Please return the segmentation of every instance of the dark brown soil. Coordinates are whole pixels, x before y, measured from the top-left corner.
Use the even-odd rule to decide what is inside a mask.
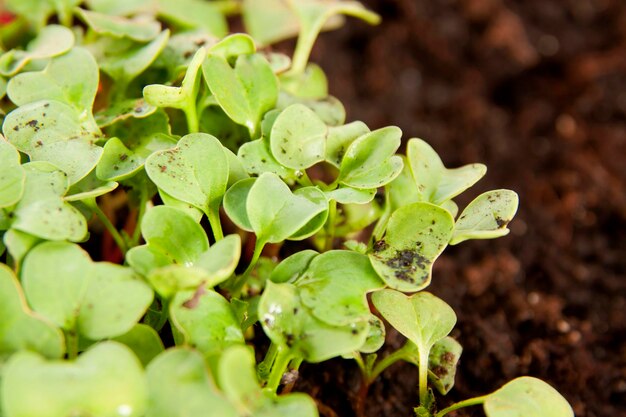
[[[451,304],[460,318],[454,335],[465,346],[455,388],[440,404],[490,392],[518,375],[534,375],[551,383],[571,402],[577,416],[626,416],[626,2],[621,0],[365,0],[366,4],[383,16],[383,24],[374,28],[351,19],[343,30],[323,35],[313,57],[328,73],[332,92],[345,103],[350,120],[363,119],[373,128],[391,124],[401,126],[407,138],[417,136],[431,142],[449,167],[479,161],[490,167],[486,178],[461,201],[461,206],[478,193],[493,188],[509,188],[519,192],[522,204],[509,236],[493,241],[471,241],[448,249],[437,264],[430,290]],[[304,366],[296,389],[311,392],[323,404],[322,415],[350,417],[359,381],[357,369],[347,361],[331,361],[319,373],[319,366]],[[396,365],[384,373],[371,388],[365,408],[368,416],[410,416],[417,401],[417,371],[409,365]],[[456,416],[484,415],[478,407]],[[391,333],[389,342],[396,346],[403,341]]]

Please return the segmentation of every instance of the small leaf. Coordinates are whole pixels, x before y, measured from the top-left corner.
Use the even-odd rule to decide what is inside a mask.
[[[281,91],[276,106],[277,109],[282,110],[294,104],[302,104],[310,109],[327,125],[331,127],[336,127],[345,124],[346,113],[343,104],[336,98],[332,96],[326,96],[320,99],[311,99],[303,98],[289,94],[284,91]]]
[[[244,33],[237,33],[226,36],[214,45],[209,48],[209,54],[220,56],[227,60],[240,55],[248,54],[252,54],[256,52],[256,48],[255,39]]]
[[[316,64],[309,63],[302,74],[285,74],[280,77],[281,88],[290,94],[297,97],[307,99],[325,99],[328,95],[328,80],[323,70]]]
[[[239,322],[226,299],[214,291],[205,289],[202,287],[195,291],[184,291],[177,293],[170,305],[170,316],[174,325],[184,336],[186,343],[197,348],[207,359],[212,360],[217,357],[229,346],[240,344],[244,344],[244,339]]]
[[[156,331],[151,327],[145,324],[139,324],[135,325],[130,331],[114,338],[112,340],[123,344],[131,349],[141,362],[144,367],[148,365],[154,358],[164,351],[164,347],[160,337]]]
[[[146,371],[150,399],[146,416],[153,417],[212,417],[216,416],[225,417],[239,417],[240,415],[230,403],[217,392],[215,385],[206,368],[205,361],[199,352],[186,348],[171,348],[162,353],[149,364]]]
[[[360,137],[351,143],[342,159],[338,181],[345,185],[362,189],[376,188],[387,184],[400,174],[403,166],[402,159],[398,156],[394,155],[400,145],[401,130],[395,127],[387,127],[371,132]]]
[[[365,204],[371,202],[374,198],[376,194],[376,188],[368,189],[359,189],[343,186],[331,191],[325,192],[326,195],[329,200],[334,200],[342,204]]]
[[[217,5],[207,2],[199,0],[156,0],[158,16],[166,20],[184,28],[201,28],[217,38],[222,38],[227,35],[228,31],[227,23],[224,16]]]
[[[269,281],[259,303],[259,316],[264,330],[273,343],[287,348],[293,353],[294,357],[301,358],[309,362],[319,362],[356,351],[365,343],[369,328],[368,322],[359,322],[344,326],[333,326],[316,319],[301,301],[295,286],[287,283],[277,285]]]
[[[74,44],[75,40],[73,32],[68,28],[58,25],[49,25],[42,28],[36,38],[28,44],[26,51],[12,50],[3,54],[0,58],[0,74],[7,76],[13,76],[27,65],[30,61],[49,58],[66,53]]]
[[[313,258],[302,276],[295,280],[295,284],[298,289],[302,303],[311,309],[311,313],[318,319],[331,325],[341,326],[361,321],[368,321],[371,315],[366,297],[367,293],[383,288],[384,284],[371,266],[367,256],[351,251],[332,250],[324,253]]]
[[[369,128],[363,122],[357,121],[348,124],[329,128],[327,140],[325,160],[338,168],[340,168],[342,160],[350,144],[360,137],[370,132]]]
[[[85,177],[71,187],[64,198],[64,200],[69,202],[93,199],[108,193],[116,189],[119,184],[117,182],[109,181],[104,181],[98,178],[94,169]]]
[[[155,38],[161,31],[161,26],[158,21],[148,18],[144,15],[131,19],[118,16],[113,16],[83,9],[77,9],[77,13],[86,24],[96,33],[120,38],[125,37],[140,42],[147,42]]]
[[[381,349],[384,344],[385,340],[386,332],[384,324],[377,316],[371,314],[368,321],[369,323],[369,331],[366,339],[363,345],[359,348],[359,352],[369,354],[374,353]]]
[[[237,123],[246,126],[252,135],[256,131],[263,114],[275,106],[278,93],[278,82],[267,60],[261,54],[245,55],[240,55],[237,59],[234,70],[228,63],[224,57],[210,54],[203,64],[203,74],[209,88],[220,106],[231,119]]]
[[[224,209],[228,217],[240,228],[246,231],[253,232],[252,226],[248,217],[247,206],[247,202],[248,196],[252,187],[256,182],[256,178],[247,178],[249,179],[240,180],[228,189],[224,196]]]
[[[34,310],[67,331],[78,331],[87,338],[94,340],[117,336],[129,331],[142,316],[152,301],[153,295],[149,287],[144,283],[128,268],[104,262],[93,263],[86,252],[76,245],[62,242],[47,242],[37,246],[29,253],[24,262],[22,272],[22,279],[26,296]]]
[[[243,0],[243,18],[247,32],[251,34],[253,38],[262,44],[267,45],[279,41],[284,40],[296,35],[299,29],[298,21],[294,17],[294,13],[291,9],[288,4],[281,0]]]
[[[17,265],[20,265],[23,259],[32,248],[43,241],[41,238],[15,229],[9,229],[4,234],[3,241],[11,256]]]
[[[203,269],[207,274],[209,278],[204,285],[207,287],[213,287],[228,279],[234,272],[238,264],[241,253],[241,240],[240,236],[236,234],[232,234],[217,242],[199,257],[195,264],[195,266]]]
[[[1,397],[3,409],[7,416],[25,416],[54,417],[74,415],[113,416],[138,417],[143,416],[148,400],[148,395],[141,364],[128,348],[116,342],[104,342],[95,345],[73,362],[55,360],[50,362],[32,352],[21,352],[13,356],[3,369],[3,379]]]
[[[509,233],[507,226],[516,213],[519,202],[517,194],[512,191],[503,189],[501,190],[493,190],[482,194],[472,201],[463,211],[455,225],[454,233],[451,240],[450,244],[456,244],[469,239],[488,239],[503,236]]]
[[[269,278],[274,283],[293,283],[304,273],[305,273],[309,265],[314,258],[320,254],[314,250],[306,249],[295,253],[285,259],[273,269]]]
[[[442,300],[425,291],[419,292],[409,297],[398,291],[388,289],[375,292],[372,296],[372,302],[383,318],[399,332],[413,342],[421,352],[429,352],[434,345],[449,334],[456,322],[456,315],[450,306]]]
[[[454,169],[447,169],[435,151],[424,140],[414,138],[409,140],[407,147],[407,157],[416,186],[420,200],[440,205],[446,201],[458,195],[479,181],[486,174],[486,167],[481,164],[473,164]]]
[[[95,114],[95,119],[98,125],[101,129],[131,118],[145,118],[155,113],[157,109],[155,106],[147,104],[143,98],[135,99],[118,100],[111,103],[105,108]]]
[[[5,265],[0,265],[0,316],[4,318],[0,323],[0,359],[19,351],[30,351],[37,352],[49,358],[60,358],[65,350],[62,332],[50,323],[36,316],[28,307],[19,282],[11,270]]]
[[[289,183],[294,183],[297,178],[296,171],[284,166],[276,160],[270,150],[268,142],[264,137],[244,144],[238,149],[238,157],[242,162],[247,173],[253,175],[260,175],[266,172],[270,172],[279,176],[285,181]]]
[[[536,378],[524,376],[514,379],[506,384],[498,390],[488,396],[484,404],[485,414],[490,417],[574,417],[573,410],[565,398],[561,394],[548,384]]]
[[[457,366],[459,360],[462,352],[462,346],[456,340],[451,337],[447,336],[437,342],[432,348],[429,355],[429,379],[431,383],[437,390],[440,394],[445,395],[452,389],[454,385]]]
[[[270,145],[273,156],[283,166],[294,169],[306,169],[319,162],[324,160],[327,128],[320,118],[309,108],[301,104],[294,104],[282,111],[273,124],[270,136]]]
[[[2,138],[0,138],[0,208],[12,206],[18,202],[23,195],[26,175],[20,163],[20,156],[18,151],[11,145]]]
[[[397,209],[392,215],[388,223],[386,232],[383,238],[375,243],[369,257],[374,268],[381,278],[392,288],[402,291],[413,292],[424,288],[430,284],[432,266],[434,262],[446,247],[452,235],[454,222],[449,212],[437,206],[427,203],[413,203]]]

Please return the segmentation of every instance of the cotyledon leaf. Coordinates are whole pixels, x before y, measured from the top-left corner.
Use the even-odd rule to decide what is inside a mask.
[[[134,354],[124,345],[114,342],[104,342],[97,344],[81,355],[75,361],[47,360],[35,353],[23,351],[14,355],[4,367],[1,396],[4,411],[7,416],[22,417],[54,417],[74,415],[129,417],[142,417],[147,406],[148,394],[143,369]]]
[[[5,265],[0,265],[0,316],[4,318],[0,322],[0,358],[24,350],[37,352],[49,358],[60,358],[65,350],[62,332],[52,324],[35,315],[27,305],[22,289],[12,270]]]
[[[314,317],[306,306],[302,303],[295,285],[287,283],[278,284],[268,281],[259,304],[259,317],[265,332],[274,343],[290,350],[294,357],[301,358],[309,362],[319,362],[356,351],[363,345],[367,337],[369,326],[368,321],[355,323],[344,326],[333,326],[323,322]]]
[[[22,69],[30,62],[34,60],[49,58],[62,54],[69,50],[74,44],[75,40],[73,32],[69,29],[63,26],[57,25],[49,25],[41,29],[41,30],[36,38],[28,44],[26,51],[16,50],[9,51],[0,56],[0,74],[7,76],[13,76]]]
[[[324,160],[326,149],[326,137],[328,129],[324,122],[309,108],[301,104],[293,104],[281,112],[274,122],[270,135],[270,148],[275,159],[283,166],[294,169],[306,169],[319,162]]]
[[[439,205],[461,193],[473,185],[485,175],[486,167],[481,164],[472,164],[453,169],[447,169],[436,152],[424,140],[414,138],[409,140],[407,147],[407,158],[417,189],[420,201],[426,201]]]
[[[24,189],[26,175],[20,163],[20,156],[18,150],[0,137],[0,208],[8,207],[17,203],[22,196]]]
[[[369,292],[383,288],[385,285],[378,276],[366,256],[353,251],[333,250],[317,256],[311,260],[305,272],[295,280],[295,284],[298,289],[302,303],[310,308],[313,315],[320,320],[332,325],[346,325],[360,321],[368,321],[371,314],[366,297]]]
[[[164,345],[158,333],[149,325],[138,323],[130,330],[128,332],[114,338],[112,340],[123,344],[130,348],[141,362],[144,367],[148,365],[152,360],[164,351]]]
[[[228,28],[226,20],[218,5],[200,0],[156,0],[156,4],[158,16],[167,21],[184,28],[200,28],[218,38],[222,38],[228,34]]]
[[[89,339],[96,340],[123,334],[130,330],[143,315],[153,299],[152,290],[129,268],[105,262],[93,263],[87,253],[76,245],[63,242],[45,242],[32,249],[24,261],[22,272],[22,280],[27,300],[34,310],[68,332],[76,331]]]
[[[453,245],[469,239],[488,239],[503,236],[509,233],[508,224],[515,215],[519,202],[518,194],[510,190],[502,189],[500,190],[493,190],[482,194],[475,199],[464,209],[455,225],[454,233],[450,242]]]
[[[373,267],[379,275],[390,287],[401,291],[412,292],[425,288],[430,282],[432,266],[436,259],[446,247],[453,233],[454,221],[448,211],[433,204],[418,202],[401,207],[394,212],[389,220],[385,234],[382,239],[375,242],[369,257]]]
[[[325,160],[339,169],[341,165],[341,162],[350,144],[360,137],[370,132],[369,128],[362,121],[356,121],[342,126],[330,127],[326,141],[326,149]]]
[[[525,376],[517,378],[507,383],[502,387],[488,396],[484,403],[484,408],[485,412],[488,417],[573,417],[574,413],[570,405],[567,401],[558,391],[542,380],[532,377]]]
[[[121,38],[124,37],[140,42],[147,42],[155,38],[161,31],[161,26],[159,22],[150,18],[145,15],[140,15],[134,18],[128,18],[100,13],[79,8],[76,10],[78,15],[93,31],[99,34]]]

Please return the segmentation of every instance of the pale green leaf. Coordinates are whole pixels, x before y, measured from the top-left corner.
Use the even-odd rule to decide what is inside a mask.
[[[99,34],[121,38],[124,37],[140,42],[147,42],[155,38],[161,31],[161,26],[159,22],[150,18],[145,15],[140,15],[132,19],[119,16],[115,16],[82,9],[77,9],[77,13],[86,24],[95,32]]]
[[[498,390],[488,396],[484,404],[485,413],[489,417],[573,417],[574,413],[570,405],[564,397],[556,390],[545,382],[536,378],[526,376],[514,379],[506,384]]]

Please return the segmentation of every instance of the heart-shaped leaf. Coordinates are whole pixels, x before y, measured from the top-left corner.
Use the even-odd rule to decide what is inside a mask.
[[[319,362],[356,351],[364,344],[369,330],[368,321],[355,323],[344,326],[333,326],[325,323],[313,316],[310,311],[302,302],[297,292],[296,286],[288,283],[278,284],[268,281],[259,304],[259,316],[264,330],[273,343],[290,350],[294,357],[301,358],[309,362]]]
[[[221,56],[209,54],[202,67],[204,76],[209,88],[222,109],[236,123],[246,126],[253,138],[263,114],[275,106],[278,94],[278,82],[267,60],[261,54],[241,55],[237,58],[234,69],[230,66],[227,60]]]
[[[51,324],[35,315],[27,306],[20,284],[10,268],[4,265],[0,265],[0,316],[4,318],[0,323],[0,358],[24,350],[37,352],[49,358],[60,358],[64,352],[63,334]]]
[[[346,325],[360,321],[368,321],[370,317],[370,312],[366,296],[369,292],[383,288],[384,284],[371,266],[367,256],[351,251],[334,250],[324,253],[312,259],[303,275],[295,280],[302,303],[311,309],[311,313],[318,319],[328,324],[339,326]]]
[[[36,354],[29,352],[21,352],[13,356],[3,370],[2,396],[3,410],[7,416],[24,417],[28,416],[53,417],[76,415],[142,417],[147,406],[148,394],[141,364],[128,348],[116,342],[103,342],[96,345],[84,353],[74,362],[69,362],[56,360],[48,361]]]
[[[342,159],[338,181],[345,185],[361,189],[370,189],[382,186],[392,181],[402,171],[403,163],[400,156],[394,155],[400,145],[401,131],[396,127],[386,127],[366,134],[353,141],[348,147]]]
[[[156,152],[146,160],[146,171],[152,181],[161,189],[171,196],[194,206],[201,210],[208,216],[212,229],[218,240],[222,238],[221,226],[219,220],[219,210],[228,182],[229,167],[228,158],[219,140],[209,134],[200,133],[183,136],[175,148]]]
[[[73,32],[69,29],[63,26],[57,25],[48,25],[40,30],[39,35],[32,41],[28,45],[26,51],[12,50],[3,54],[0,58],[0,74],[6,76],[10,76],[14,75],[26,66],[30,61],[49,58],[66,53],[74,44],[75,40]]]
[[[447,169],[436,152],[424,140],[414,138],[409,140],[407,147],[407,157],[416,186],[420,201],[425,201],[440,205],[444,202],[458,195],[479,181],[486,174],[486,167],[481,164],[472,164],[454,169]]]
[[[158,21],[148,18],[144,15],[131,19],[119,16],[115,16],[82,9],[77,9],[77,13],[86,24],[95,32],[99,34],[121,38],[125,37],[140,42],[147,42],[155,38],[161,31],[161,26]]]
[[[33,162],[23,165],[26,176],[22,198],[13,210],[13,217],[12,228],[47,240],[60,240],[81,241],[87,233],[87,222],[81,213],[71,205],[64,201],[63,197],[68,189],[68,178],[66,174],[50,164],[43,162]]]
[[[282,111],[273,124],[270,136],[270,148],[275,159],[283,166],[294,169],[306,169],[324,160],[326,144],[326,136],[328,129],[322,120],[309,108],[301,104],[294,104]]]
[[[442,300],[425,291],[419,292],[411,296],[407,296],[396,290],[382,290],[375,292],[372,296],[372,302],[383,318],[399,332],[413,342],[418,348],[421,354],[428,355],[432,347],[440,340],[448,335],[456,323],[456,315],[450,306]]]
[[[0,138],[0,208],[8,207],[17,203],[20,199],[24,191],[24,186],[26,174],[21,166],[19,152],[2,138]]]
[[[530,417],[573,417],[574,413],[571,407],[565,398],[561,394],[548,384],[543,381],[536,378],[526,376],[514,379],[506,384],[498,390],[488,395],[484,405],[485,414],[489,417],[515,417],[519,416]]]
[[[493,190],[482,194],[472,201],[463,211],[455,225],[454,233],[451,240],[450,244],[456,244],[469,239],[488,239],[503,236],[509,233],[508,224],[514,217],[519,203],[519,199],[517,194],[510,190],[503,189],[501,190]]]
[[[196,348],[206,357],[212,360],[219,356],[227,347],[237,344],[244,344],[244,339],[239,322],[236,317],[227,300],[215,291],[205,289],[202,287],[195,291],[184,291],[177,293],[170,305],[170,316],[174,325],[182,334],[186,343]]]
[[[290,417],[294,416],[305,417],[318,417],[316,404],[308,395],[300,393],[287,394],[277,397],[272,394],[263,393],[256,376],[254,352],[246,346],[233,346],[225,351],[219,363],[218,372],[219,384],[225,395],[240,411],[241,415],[251,415],[257,417]]]
[[[68,332],[77,331],[88,339],[97,340],[109,337],[114,337],[128,332],[143,315],[152,301],[153,295],[151,289],[128,268],[104,262],[96,263],[92,262],[87,253],[76,245],[63,242],[46,242],[35,247],[27,256],[23,264],[22,279],[27,300],[34,310]]]
[[[74,108],[61,102],[44,100],[23,105],[8,114],[3,125],[3,130],[8,140],[19,150],[29,155],[32,161],[47,161],[55,165],[69,175],[71,185],[75,183],[86,176],[97,164],[103,149],[93,144],[100,137],[100,132],[92,117],[83,118],[83,115]]]
[[[150,397],[146,417],[186,417],[190,416],[201,417],[239,417],[240,415],[230,403],[217,392],[215,385],[207,370],[204,359],[199,352],[185,348],[173,348],[166,351],[153,360],[148,366],[146,372]]]
[[[397,209],[392,215],[387,225],[386,233],[383,238],[375,243],[369,257],[374,268],[381,278],[392,288],[402,291],[413,292],[425,288],[430,283],[432,266],[436,259],[446,247],[452,235],[454,222],[449,212],[444,209],[429,203],[414,203]]]

